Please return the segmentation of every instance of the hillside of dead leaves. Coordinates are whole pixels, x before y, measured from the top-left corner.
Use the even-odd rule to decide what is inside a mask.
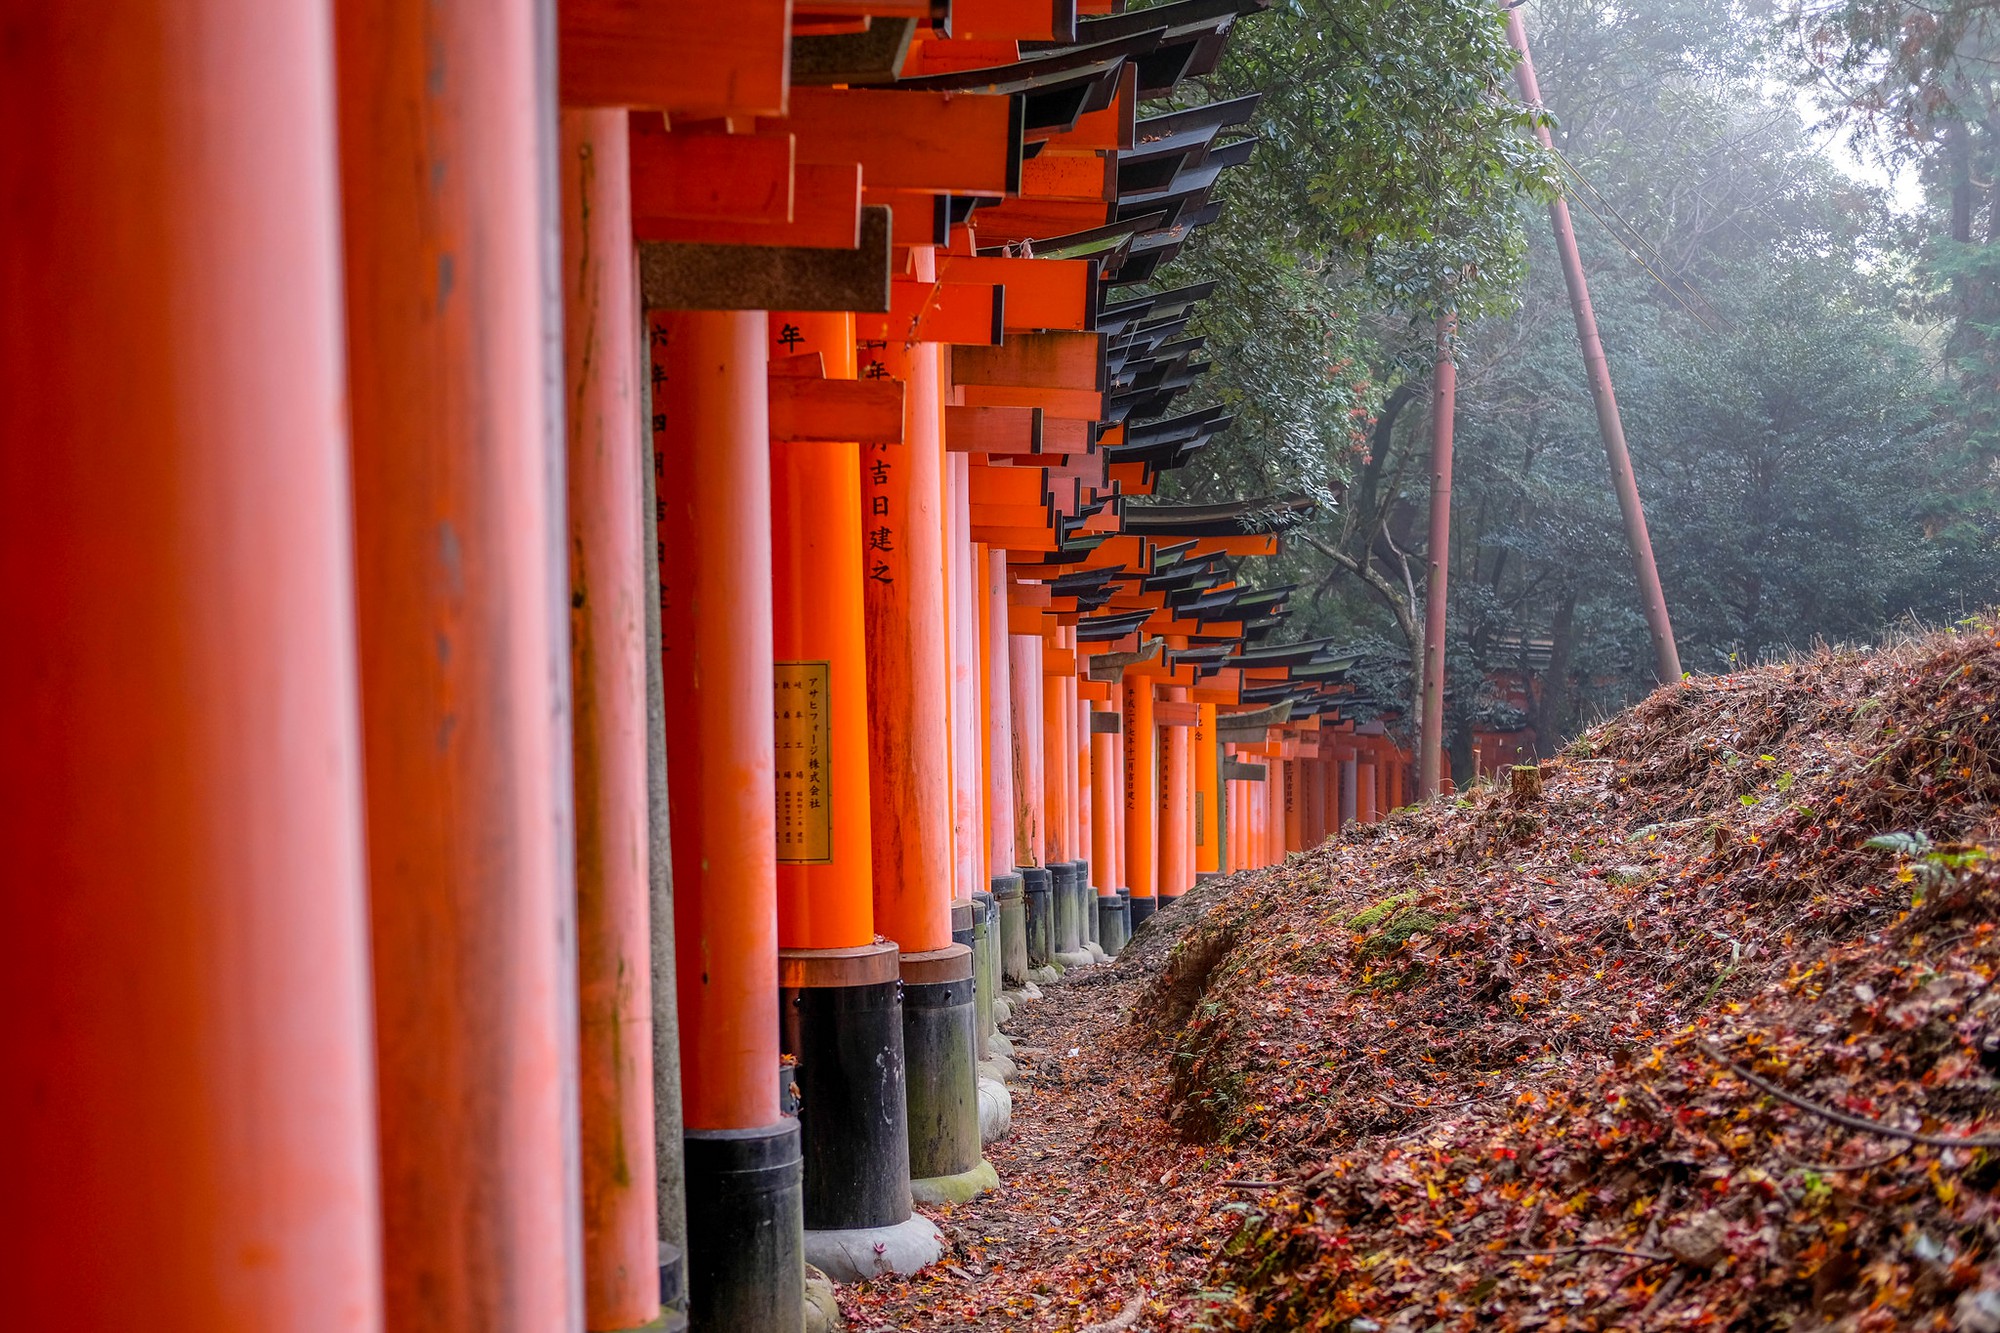
[[[952,1247],[946,1261],[916,1276],[841,1289],[854,1330],[1281,1330],[1938,1329],[2000,1333],[2000,929],[2000,634],[1990,626],[1670,686],[1590,733],[1516,789],[1488,785],[1358,828],[1278,866],[1206,884],[1147,924],[1115,967],[1079,973],[1015,1015],[1015,1134],[991,1147],[1002,1190],[935,1216]]]
[[[1161,1308],[1162,1327],[1347,1330],[1684,1328],[1819,1329],[1945,1328],[2000,1333],[2000,1081],[2000,865],[2000,636],[1985,630],[1933,636],[1868,653],[1836,653],[1663,689],[1519,780],[1404,811],[1230,886],[1179,938],[1133,1008],[1139,1035],[1167,1062],[1162,1116],[1182,1140],[1284,1163],[1282,1184],[1246,1210],[1201,1283]]]

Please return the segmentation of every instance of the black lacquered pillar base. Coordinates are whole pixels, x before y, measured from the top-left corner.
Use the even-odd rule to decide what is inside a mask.
[[[799,1122],[787,1118],[775,1125],[739,1130],[689,1130],[682,1139],[689,1216],[687,1270],[691,1327],[706,1333],[802,1333],[804,1314],[804,1273],[801,1139]]]
[[[1053,862],[1047,867],[1052,880],[1051,913],[1052,954],[1059,959],[1061,955],[1076,953],[1080,947],[1080,931],[1075,890],[1077,877],[1075,864],[1071,862]]]
[[[1019,987],[1026,982],[1029,967],[1024,879],[1019,873],[992,877],[992,892],[997,904],[1000,930],[999,951],[1002,978],[1005,985]]]
[[[946,949],[901,955],[909,1154],[912,1180],[960,1176],[982,1165],[978,1112],[973,961],[970,948],[955,944]]]
[[[994,1001],[998,996],[1000,983],[998,911],[992,892],[982,891],[975,894],[973,900],[973,952],[974,964],[976,1055],[982,1062],[990,1056],[988,1037],[995,1030]]]
[[[853,949],[780,951],[781,1049],[797,1061],[792,1076],[799,1089],[802,1149],[804,1226],[814,1231],[893,1226],[911,1216],[910,1161],[906,1109],[904,1022],[898,952],[894,943],[882,942]]]
[[[1084,945],[1099,942],[1097,899],[1097,890],[1092,881],[1089,861],[1085,859],[1074,862],[1078,869],[1078,897],[1079,921]]]
[[[1022,876],[1025,887],[1027,954],[1030,969],[1047,967],[1050,961],[1052,937],[1052,907],[1053,885],[1051,873],[1046,867],[1020,867],[1017,872]]]
[[[1097,901],[1097,915],[1099,926],[1100,946],[1107,955],[1116,956],[1121,952],[1130,936],[1129,913],[1129,898],[1122,889],[1119,894],[1112,896],[1100,896]]]

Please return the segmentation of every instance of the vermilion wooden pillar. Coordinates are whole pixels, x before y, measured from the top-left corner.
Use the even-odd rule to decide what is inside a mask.
[[[657,311],[647,316],[652,364],[664,679],[684,1120],[684,1159],[690,1211],[688,1281],[693,1326],[740,1331],[802,1328],[803,1270],[799,1129],[778,1105],[779,987],[775,825],[774,645],[766,314],[762,312]]]
[[[1325,787],[1323,793],[1324,825],[1328,836],[1338,835],[1341,823],[1340,801],[1341,779],[1341,764],[1331,749],[1322,749],[1329,757],[1322,759],[1325,777]]]
[[[1011,742],[1015,814],[1014,864],[1024,867],[1043,867],[1047,854],[1042,657],[1042,641],[1038,636],[1009,634],[1012,733]]]
[[[1223,786],[1223,800],[1227,804],[1228,814],[1223,856],[1223,873],[1232,873],[1242,868],[1241,843],[1243,812],[1241,797],[1243,783],[1236,781],[1224,781]]]
[[[1339,775],[1337,797],[1338,821],[1343,825],[1358,819],[1358,762],[1355,748],[1350,745],[1340,751],[1337,765]]]
[[[1236,804],[1235,812],[1238,817],[1233,831],[1234,853],[1237,868],[1245,868],[1252,863],[1251,851],[1252,841],[1251,821],[1252,817],[1251,798],[1253,783],[1247,780],[1240,780],[1232,784]]]
[[[1276,866],[1293,847],[1288,830],[1293,823],[1288,814],[1292,809],[1292,766],[1272,754],[1265,770],[1264,782],[1271,789],[1266,801],[1270,801],[1270,839],[1266,841],[1264,857]]]
[[[1324,757],[1326,750],[1322,747],[1318,758],[1311,762],[1307,776],[1307,833],[1309,845],[1317,846],[1330,835],[1326,794],[1328,782],[1329,764]]]
[[[1253,868],[1259,863],[1256,849],[1261,838],[1256,799],[1262,788],[1262,782],[1246,781],[1240,784],[1242,788],[1240,795],[1243,817],[1243,832],[1240,853],[1242,865],[1246,868]]]
[[[750,1129],[777,1122],[777,943],[770,513],[765,315],[761,312],[652,312],[649,317],[654,393],[670,785],[685,1123],[690,1131]]]
[[[1115,898],[1122,883],[1122,847],[1119,835],[1119,809],[1120,737],[1116,731],[1099,731],[1094,725],[1090,738],[1093,868],[1100,898]],[[1093,704],[1092,717],[1118,717],[1111,704]]]
[[[350,0],[336,7],[361,680],[378,1055],[387,1321],[393,1329],[543,1330],[580,1323],[582,1304],[577,1156],[575,947],[560,418],[556,337],[553,53],[541,8],[528,0],[446,0],[420,7],[384,0]]]
[[[772,444],[774,705],[780,1016],[783,1051],[793,1059],[805,1171],[802,1208],[809,1259],[821,1233],[900,1226],[911,1218],[903,1004],[898,946],[875,934],[863,550],[894,548],[894,540],[874,540],[876,517],[863,504],[862,448],[852,441],[782,440]],[[817,357],[828,380],[852,381],[858,372],[853,314],[787,311],[769,316],[770,355]]]
[[[1077,671],[1080,658],[1074,627],[1063,627],[1058,630],[1058,643],[1065,655],[1066,663],[1060,674],[1062,689],[1062,715],[1064,723],[1064,773],[1066,822],[1065,839],[1070,859],[1082,862],[1089,857],[1087,794],[1083,786],[1084,771],[1087,766],[1087,733],[1083,729],[1083,716]]]
[[[1124,754],[1125,864],[1132,903],[1132,927],[1135,931],[1157,907],[1158,880],[1158,791],[1159,777],[1157,734],[1154,719],[1154,681],[1149,677],[1128,673],[1122,683]]]
[[[952,591],[950,653],[953,753],[953,841],[956,872],[955,897],[963,899],[988,888],[982,789],[983,719],[979,632],[982,586],[970,533],[969,498],[969,456],[959,452],[946,457],[951,485],[946,547]]]
[[[1011,876],[1016,860],[1015,806],[1012,752],[1012,686],[1007,626],[1007,586],[1006,551],[996,548],[987,550],[984,560],[981,661],[986,683],[986,743],[984,747],[988,833],[988,861],[992,878],[996,880]]]
[[[868,358],[905,385],[904,444],[871,446],[862,452],[862,496],[869,509],[869,539],[861,549],[869,674],[869,757],[873,828],[876,929],[901,947],[910,1173],[923,1182],[980,1172],[976,1064],[972,949],[952,940],[952,786],[944,501],[944,350],[939,344],[890,342]],[[920,281],[934,276],[934,254],[918,246],[911,261]],[[942,1185],[916,1186],[919,1199],[936,1198]]]
[[[1260,795],[1263,820],[1263,835],[1260,851],[1260,865],[1272,865],[1282,860],[1284,853],[1283,828],[1283,766],[1275,757],[1266,760],[1266,775]]]
[[[1218,779],[1217,710],[1213,703],[1199,703],[1192,741],[1194,803],[1192,820],[1195,845],[1193,867],[1197,879],[1224,871],[1222,853],[1220,787]]]
[[[1180,896],[1193,886],[1193,871],[1190,859],[1191,773],[1190,727],[1174,725],[1162,729],[1161,741],[1164,754],[1160,782],[1162,793],[1162,823],[1159,831],[1160,853],[1159,892],[1163,904]],[[1165,692],[1168,701],[1186,701],[1186,688],[1169,686]]]
[[[1297,759],[1281,760],[1283,799],[1283,837],[1282,850],[1288,852],[1301,850],[1305,845],[1305,816],[1301,776],[1305,762]]]
[[[1044,641],[1042,646],[1043,668],[1040,678],[1042,715],[1044,854],[1049,865],[1075,858],[1071,840],[1070,784],[1073,767],[1069,760],[1070,723],[1063,677],[1049,667],[1049,648],[1053,646]]]
[[[1373,822],[1378,816],[1378,798],[1379,792],[1374,745],[1368,744],[1363,747],[1357,767],[1356,789],[1357,793],[1357,819],[1364,823]]]
[[[650,536],[643,501],[637,302],[632,244],[626,112],[617,109],[562,112],[558,165],[561,193],[569,544],[569,590],[578,917],[579,1071],[586,1328],[623,1330],[652,1321],[659,1311],[650,928],[643,541]]]
[[[853,442],[785,441],[772,444],[771,504],[777,850],[776,884],[780,946],[789,950],[847,949],[869,944],[875,937],[868,734],[867,654],[863,626],[863,565],[856,555],[867,543],[859,444]],[[829,379],[855,378],[854,316],[846,313],[785,312],[768,316],[772,355],[819,353]]]
[[[942,366],[937,344],[892,344],[880,354],[890,374],[906,383],[905,444],[872,446],[861,452],[862,498],[869,511],[869,540],[856,557],[862,564],[868,654],[870,787],[872,795],[876,928],[908,954],[951,946],[951,793],[943,527]]]
[[[1079,857],[1095,858],[1095,791],[1091,771],[1094,748],[1094,738],[1091,731],[1091,705],[1078,694],[1078,678],[1071,676],[1069,691],[1074,699],[1071,714],[1075,747],[1073,756],[1076,788],[1075,807],[1077,834],[1074,845]],[[1098,863],[1092,859],[1092,876],[1099,876]],[[1086,907],[1094,913],[1094,903],[1086,902]],[[1086,923],[1087,930],[1094,929]]]
[[[9,1089],[1,1098],[0,1274],[7,1326],[29,1331],[150,1327],[169,1333],[379,1329],[381,1309],[348,488],[346,473],[329,16],[323,4],[227,0],[125,0],[121,4],[10,5],[0,46],[0,123],[12,128],[0,163],[0,674],[0,1062]]]

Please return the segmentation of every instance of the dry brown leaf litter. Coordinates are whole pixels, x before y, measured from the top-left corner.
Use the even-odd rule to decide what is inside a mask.
[[[1137,1328],[1443,1329],[1936,1327],[2000,1333],[1999,1167],[1988,1147],[1913,1144],[1856,1124],[1944,1140],[1997,1132],[2000,880],[1986,856],[2000,838],[2000,648],[1991,634],[1957,633],[1866,654],[1835,654],[1662,690],[1544,767],[1538,798],[1486,788],[1360,829],[1271,870],[1231,878],[1165,914],[1108,983],[1065,987],[1023,1013],[1018,1033],[1036,1063],[1017,1094],[1016,1138],[989,1152],[1007,1182],[1000,1194],[940,1216],[957,1248],[947,1269],[844,1294],[852,1328],[1075,1328],[1119,1317],[1142,1296]]]

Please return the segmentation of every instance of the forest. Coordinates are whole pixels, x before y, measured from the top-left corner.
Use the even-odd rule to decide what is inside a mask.
[[[1221,221],[1199,233],[1175,277],[1219,284],[1197,328],[1215,365],[1199,391],[1236,413],[1232,428],[1169,485],[1185,500],[1309,495],[1319,503],[1252,580],[1298,587],[1289,635],[1330,638],[1360,655],[1361,712],[1412,730],[1426,579],[1430,395],[1438,316],[1456,315],[1456,453],[1449,560],[1446,741],[1456,777],[1470,776],[1476,732],[1520,733],[1542,755],[1653,687],[1653,661],[1551,231],[1547,203],[1560,192],[1572,212],[1685,672],[1714,674],[1826,643],[1868,642],[1898,623],[1951,624],[2000,594],[2000,77],[2000,5],[1958,0],[1942,9],[1878,0],[1782,5],[1680,0],[1645,6],[1538,0],[1523,10],[1546,112],[1522,102],[1501,11],[1479,0],[1283,0],[1242,29],[1200,97],[1261,93],[1251,165],[1226,175]],[[1549,152],[1531,134],[1542,114],[1554,133]]]

